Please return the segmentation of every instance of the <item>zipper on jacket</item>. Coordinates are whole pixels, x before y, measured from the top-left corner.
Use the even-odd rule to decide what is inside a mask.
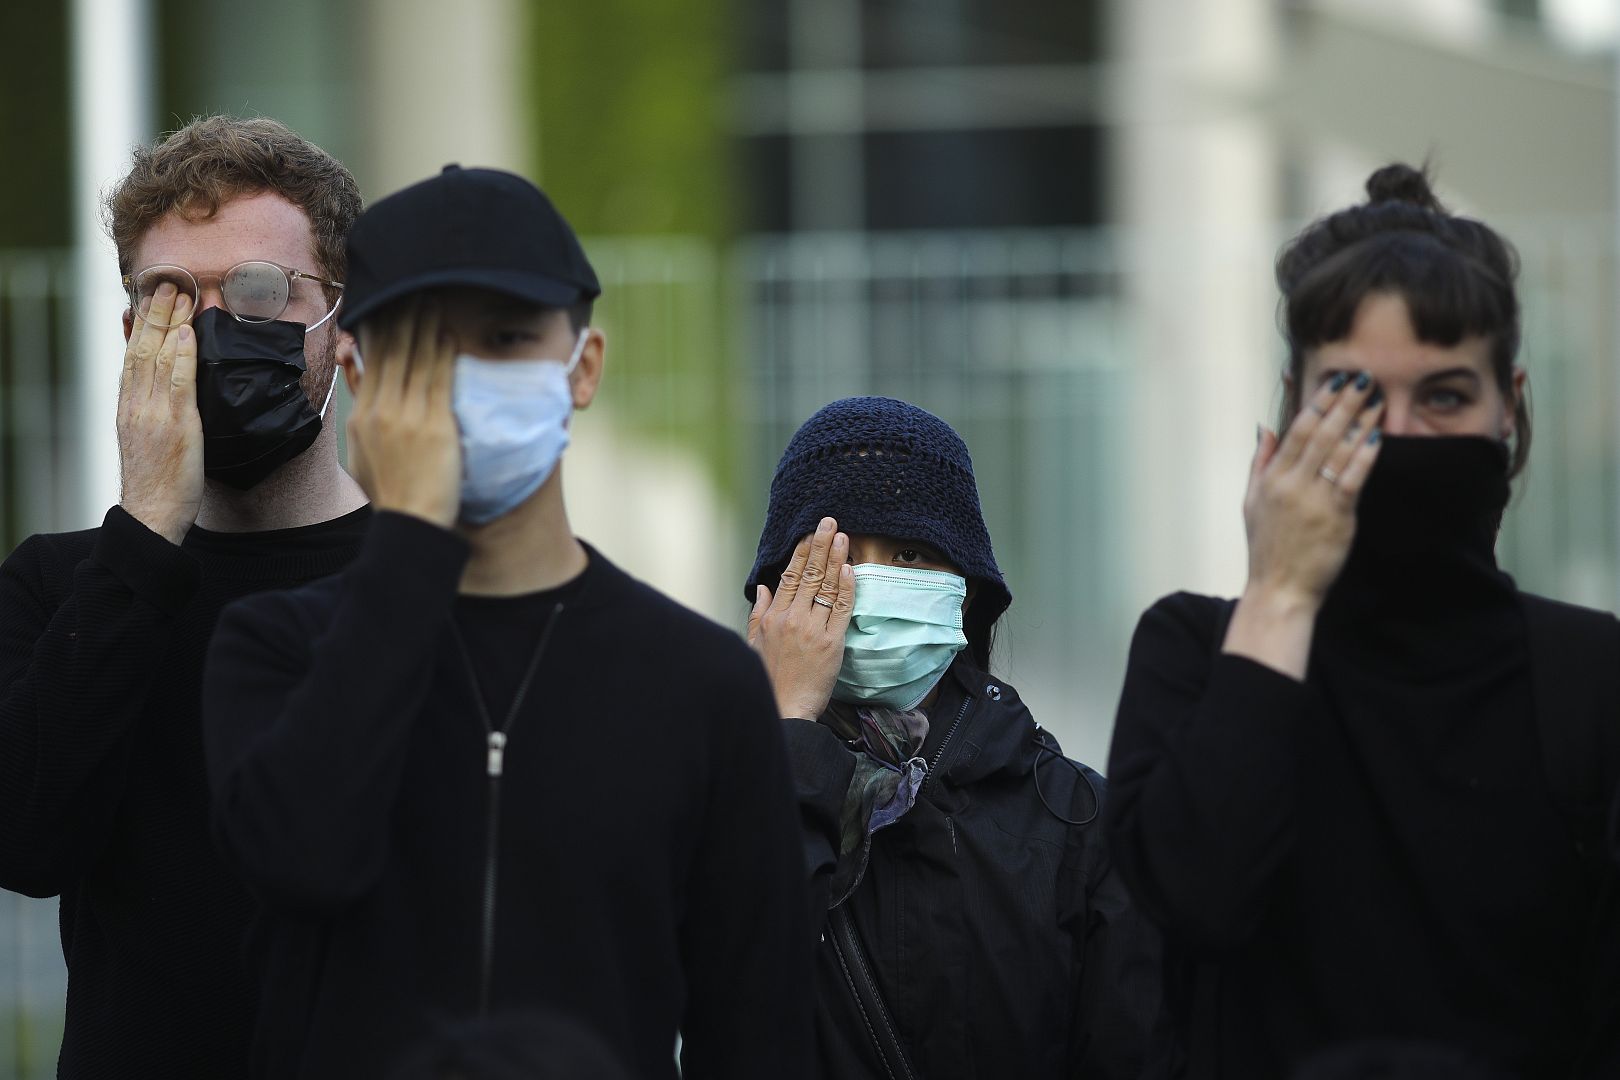
[[[503,733],[491,731],[489,743],[489,781],[487,797],[486,852],[483,892],[480,958],[479,1015],[488,1015],[491,990],[498,877],[498,854],[500,807],[501,747],[497,747],[495,739]]]
[[[871,975],[871,970],[846,908],[840,906],[829,913],[833,928],[833,947],[849,988],[863,1017],[874,1048],[889,1080],[915,1080],[915,1076],[902,1049],[888,1009]]]
[[[501,782],[509,731],[525,698],[555,626],[563,611],[564,604],[557,603],[543,629],[534,654],[521,680],[505,719],[498,728],[494,725],[477,681],[476,670],[460,634],[452,624],[453,635],[465,662],[485,736],[487,788],[486,793],[486,846],[482,894],[478,1007],[479,1015],[488,1015],[490,1006],[499,874],[499,837]]]
[[[968,693],[964,698],[956,716],[936,751],[932,761],[928,763],[927,775],[923,782],[922,787],[926,788],[935,781],[940,764],[955,734],[966,715],[974,699],[972,695]]]

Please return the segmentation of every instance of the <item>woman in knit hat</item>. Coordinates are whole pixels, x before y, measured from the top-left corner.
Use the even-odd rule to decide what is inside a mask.
[[[811,896],[819,922],[817,1020],[822,1075],[831,1078],[1128,1078],[1140,1074],[1159,1000],[1157,944],[1113,873],[1097,822],[1105,787],[1099,774],[1067,758],[1006,683],[988,673],[993,626],[1012,601],[985,528],[967,447],[946,422],[903,401],[865,396],[837,401],[816,412],[795,434],[776,469],[756,560],[747,580],[750,641],[762,655],[776,694],[801,805]]]

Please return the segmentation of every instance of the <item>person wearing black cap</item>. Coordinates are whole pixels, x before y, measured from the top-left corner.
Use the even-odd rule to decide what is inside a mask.
[[[453,168],[373,205],[349,234],[349,300],[342,323],[360,339],[341,359],[356,402],[348,430],[356,475],[374,503],[374,522],[355,565],[338,578],[228,609],[215,636],[203,698],[217,837],[264,909],[254,951],[264,977],[255,1066],[258,1076],[374,1076],[433,1025],[501,1010],[558,1009],[600,1033],[641,1077],[675,1077],[678,1033],[683,1075],[694,1080],[809,1076],[811,960],[787,767],[763,667],[740,639],[630,578],[570,532],[559,468],[572,412],[591,403],[603,368],[603,335],[587,323],[598,281],[568,224],[534,185],[507,172]]]
[[[1098,817],[1106,787],[1100,775],[1067,757],[1004,681],[988,673],[993,627],[1013,599],[992,552],[966,445],[943,420],[900,400],[863,396],[833,402],[808,419],[789,442],[772,479],[767,517],[744,591],[754,603],[748,634],[770,673],[800,804],[813,918],[822,923],[816,962],[816,1027],[823,1078],[1135,1078],[1140,1074],[1158,1012],[1157,937],[1137,914],[1110,864]]]

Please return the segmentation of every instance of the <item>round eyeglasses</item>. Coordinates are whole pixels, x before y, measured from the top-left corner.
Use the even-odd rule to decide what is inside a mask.
[[[153,265],[122,279],[134,312],[143,320],[142,306],[151,300],[162,285],[171,283],[180,295],[188,295],[194,312],[197,305],[201,282],[218,282],[223,307],[240,322],[261,323],[278,319],[289,306],[294,284],[301,279],[337,290],[341,294],[344,285],[303,271],[262,260],[249,260],[237,264],[221,274],[195,274],[182,267],[164,264]],[[340,294],[323,317],[306,327],[306,331],[316,329],[335,313],[341,300]],[[153,326],[165,329],[180,325],[185,319],[172,319],[167,323],[150,320]]]

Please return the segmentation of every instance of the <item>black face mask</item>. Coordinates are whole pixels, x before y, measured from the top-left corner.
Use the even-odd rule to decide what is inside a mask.
[[[321,431],[321,416],[312,408],[299,382],[306,370],[303,324],[276,320],[263,323],[242,323],[220,307],[205,309],[194,321],[198,352],[197,400],[204,436],[204,475],[246,491],[310,446]]]

